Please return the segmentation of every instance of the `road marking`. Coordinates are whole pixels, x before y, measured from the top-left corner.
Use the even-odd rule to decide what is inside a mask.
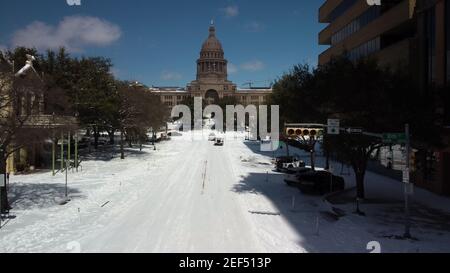
[[[254,214],[262,215],[273,216],[281,216],[281,213],[279,212],[274,212],[258,211],[249,211],[249,213]]]
[[[204,167],[204,171],[202,175],[202,181],[203,179],[202,186],[202,194],[203,196],[206,185],[207,168],[207,166],[208,162],[206,159]]]

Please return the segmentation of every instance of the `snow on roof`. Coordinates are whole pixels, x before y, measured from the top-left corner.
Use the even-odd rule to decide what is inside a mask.
[[[237,93],[253,93],[264,92],[271,93],[273,90],[270,88],[254,88],[250,89],[237,89]]]
[[[179,88],[179,89],[162,88],[149,88],[150,91],[156,93],[187,93],[189,92],[184,89]]]

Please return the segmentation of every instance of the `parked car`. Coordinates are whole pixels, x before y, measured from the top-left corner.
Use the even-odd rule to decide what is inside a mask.
[[[303,166],[299,167],[288,168],[283,172],[287,175],[292,175],[306,172],[307,171],[311,171],[311,168]]]
[[[304,167],[301,167],[297,168],[292,168],[287,170],[284,176],[284,181],[285,181],[287,185],[292,186],[296,186],[294,185],[298,183],[298,176],[305,173],[313,171],[311,169],[311,168]]]
[[[322,195],[328,193],[333,192],[340,191],[345,189],[345,181],[343,177],[334,175],[327,171],[307,171],[293,175],[296,177],[291,176],[286,182],[290,185],[298,187],[302,192],[307,193],[318,193]]]
[[[208,137],[208,141],[215,141],[216,140],[216,136],[215,133],[210,133],[210,135]]]
[[[109,137],[105,136],[101,136],[100,138],[99,136],[98,143],[100,145],[108,145],[110,140],[109,141]]]
[[[220,137],[216,137],[215,140],[215,141],[214,145],[217,146],[223,146],[224,144],[224,138]]]
[[[302,161],[295,156],[284,156],[280,157],[277,157],[275,161],[275,166],[277,171],[281,172],[285,172],[289,170],[288,169],[294,168],[305,167],[305,162]]]

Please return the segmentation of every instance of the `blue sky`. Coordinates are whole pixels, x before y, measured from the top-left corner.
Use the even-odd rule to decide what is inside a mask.
[[[20,45],[37,47],[41,51],[47,48],[56,48],[61,45],[68,47],[74,56],[107,56],[114,62],[114,73],[121,79],[138,80],[148,85],[165,86],[184,86],[195,78],[195,62],[198,57],[201,45],[208,35],[208,29],[211,19],[215,20],[217,35],[224,47],[226,57],[231,65],[229,78],[241,87],[246,82],[251,81],[260,86],[266,85],[298,63],[307,62],[313,65],[317,64],[317,56],[324,49],[317,44],[317,35],[323,26],[317,22],[318,9],[323,1],[311,0],[235,0],[163,0],[81,0],[81,6],[69,6],[65,0],[2,0],[2,14],[0,18],[0,49],[9,48]]]

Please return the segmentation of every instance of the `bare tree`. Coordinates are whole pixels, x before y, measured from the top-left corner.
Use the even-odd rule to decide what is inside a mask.
[[[118,117],[119,129],[121,133],[121,141],[120,145],[121,149],[121,158],[124,159],[124,136],[126,136],[130,144],[133,140],[137,140],[141,145],[147,138],[147,133],[151,127],[156,128],[162,126],[167,119],[168,116],[167,109],[161,102],[159,98],[147,91],[145,87],[132,85],[126,82],[118,83],[118,96],[119,100]]]

